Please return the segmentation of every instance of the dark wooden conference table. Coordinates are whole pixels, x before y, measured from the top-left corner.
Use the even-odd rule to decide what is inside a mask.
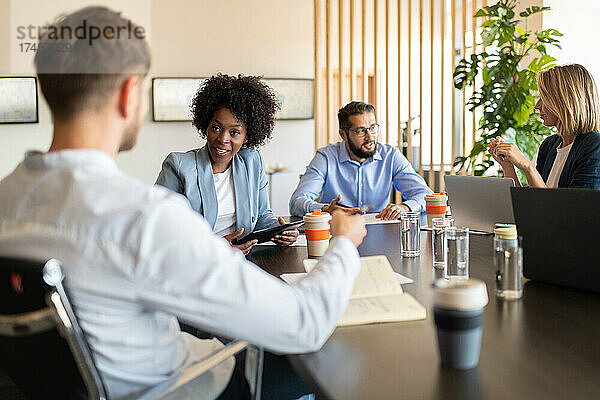
[[[395,271],[413,279],[415,283],[403,285],[404,291],[410,293],[427,308],[427,319],[420,321],[378,324],[337,328],[322,349],[315,353],[289,356],[291,363],[305,382],[316,392],[317,399],[600,399],[600,295],[531,281],[525,282],[523,299],[510,302],[498,301],[494,294],[494,270],[492,258],[492,236],[470,236],[470,276],[486,282],[490,301],[485,311],[481,355],[478,367],[467,372],[440,368],[433,318],[431,285],[433,278],[430,232],[421,231],[421,256],[416,258],[401,258],[399,224],[367,225],[368,234],[359,248],[361,256],[385,254]],[[303,271],[302,260],[307,257],[306,247],[278,248],[274,246],[257,246],[252,253],[252,261],[273,275]]]

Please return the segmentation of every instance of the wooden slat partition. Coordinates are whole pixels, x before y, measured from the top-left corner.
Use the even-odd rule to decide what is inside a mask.
[[[318,112],[321,110],[320,98],[321,100],[321,60],[319,48],[321,37],[321,25],[320,0],[314,0],[313,7],[314,31],[314,73],[313,96],[314,130],[314,137],[315,147],[317,148],[324,144],[321,140],[322,129],[321,122],[321,118],[322,112]]]
[[[424,134],[423,127],[423,59],[423,0],[419,0],[419,166],[418,170],[421,175],[423,175],[423,166],[422,162],[423,158],[423,138]]]
[[[429,182],[434,182],[434,170],[433,166],[434,152],[434,130],[433,126],[434,118],[434,87],[433,83],[434,77],[434,20],[435,13],[434,6],[434,0],[429,0],[430,20],[430,120],[430,160],[429,177],[428,175]]]
[[[330,44],[331,40],[331,22],[330,1],[326,0],[326,18],[325,22],[326,38],[326,103],[326,113],[325,115],[327,123],[327,129],[326,134],[328,143],[332,142],[332,131],[331,127],[332,113],[332,103],[331,99],[332,95],[332,87],[333,81],[331,59],[331,48]]]
[[[378,21],[378,0],[373,0],[374,3],[373,8],[373,21],[374,25],[373,27],[374,31],[373,36],[373,52],[374,68],[373,75],[374,85],[372,89],[374,94],[374,98],[370,100],[374,107],[378,110],[379,103],[378,98],[378,69],[379,65],[378,60]],[[383,118],[382,112],[379,112],[378,118],[381,119]]]
[[[451,111],[452,131],[452,136],[451,163],[455,159],[457,155],[456,150],[456,132],[457,134],[456,125],[456,98],[454,84],[453,79],[451,79],[451,91],[452,107]],[[456,0],[451,0],[451,19],[452,17],[451,25],[451,29],[452,33],[451,38],[451,57],[452,61],[451,66],[451,70],[454,71],[456,64]],[[454,175],[455,173],[455,169],[453,166],[451,169],[451,174]]]
[[[344,49],[343,42],[344,34],[343,36],[344,19],[343,6],[344,0],[338,0],[338,83],[338,100],[337,104],[343,104],[344,102],[345,71],[344,68]]]
[[[474,54],[476,51],[476,18],[471,19],[472,41],[472,45],[471,54]],[[472,144],[476,143],[476,113],[472,111]],[[471,15],[475,15],[477,8],[477,0],[471,0],[472,4],[472,11]]]
[[[354,100],[357,96],[356,89],[356,74],[354,56],[354,49],[355,45],[354,38],[354,32],[355,2],[354,0],[350,0],[350,12],[349,21],[350,31],[349,35],[350,43],[349,47],[350,59],[350,100]]]
[[[466,98],[472,93],[472,89],[459,91],[454,88],[452,74],[458,60],[477,51],[478,36],[477,29],[483,18],[471,18],[477,9],[487,5],[486,0],[313,0],[314,12],[315,75],[314,94],[315,122],[315,148],[340,139],[337,133],[337,110],[350,101],[361,100],[373,104],[378,110],[378,120],[384,133],[378,139],[386,144],[397,140],[397,145],[420,173],[424,174],[432,187],[438,182],[436,190],[443,190],[443,175],[448,172],[454,175],[453,161],[458,156],[464,156],[477,139],[477,116],[466,109]],[[420,135],[417,144],[414,135],[417,131]],[[467,40],[473,43],[467,47]]]
[[[412,110],[412,48],[412,6],[413,0],[408,0],[408,72],[408,96],[407,135],[407,156],[408,160],[412,162],[414,157],[413,153],[412,138],[413,140],[412,121],[413,117]]]
[[[445,61],[445,43],[446,29],[445,25],[446,15],[446,0],[440,0],[440,25],[441,37],[440,66],[441,64],[440,73],[440,113],[441,117],[440,126],[440,150],[441,154],[440,161],[440,180],[439,178],[440,191],[444,191],[445,187],[443,177],[445,173],[445,167],[444,156],[445,152],[444,139],[444,119],[445,121],[444,106],[445,101],[444,94]]]
[[[462,93],[462,104],[461,108],[462,116],[461,120],[462,122],[462,150],[461,154],[464,155],[466,152],[466,109],[465,105],[466,101],[466,88],[463,88]],[[466,20],[467,0],[462,0],[462,31],[461,29],[462,48],[461,57],[465,57],[466,53]],[[461,170],[461,176],[466,174],[464,167]]]
[[[390,134],[389,136],[390,127],[390,100],[389,91],[390,87],[389,80],[389,39],[390,31],[389,26],[390,20],[389,16],[390,12],[389,5],[389,0],[385,0],[385,84],[385,120],[386,124],[385,129],[385,142],[389,144]]]
[[[402,103],[401,98],[402,90],[402,69],[400,68],[403,59],[402,56],[402,4],[401,0],[397,0],[397,64],[398,62],[397,69],[397,123],[398,125],[397,129],[398,138],[397,140],[398,146],[402,151],[403,147],[403,139],[401,123],[402,119]]]
[[[366,34],[367,36],[366,27],[366,20],[367,0],[362,0],[362,12],[361,16],[362,20],[362,38],[361,36],[362,44],[362,95],[363,101],[368,102],[368,70],[366,54]]]

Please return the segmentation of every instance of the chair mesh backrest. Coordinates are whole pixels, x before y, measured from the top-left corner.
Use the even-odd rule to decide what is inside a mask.
[[[80,395],[86,391],[67,343],[60,335],[55,327],[46,332],[17,337],[0,336],[0,364],[28,399],[62,399],[85,398]],[[9,259],[0,257],[0,314],[5,315],[19,314],[48,308],[45,298],[50,289],[42,279],[43,262]]]

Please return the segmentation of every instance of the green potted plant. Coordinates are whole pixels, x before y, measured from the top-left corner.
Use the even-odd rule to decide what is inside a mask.
[[[550,7],[529,7],[518,15],[524,19],[525,25],[524,29],[517,26],[520,21],[515,12],[518,0],[499,0],[496,4],[481,8],[473,17],[486,17],[482,25],[482,37],[485,51],[471,55],[469,59],[462,59],[458,64],[453,74],[455,88],[462,89],[466,86],[474,86],[474,91],[467,104],[472,112],[479,108],[483,108],[483,115],[479,122],[480,139],[474,144],[468,155],[457,157],[454,161],[455,168],[460,169],[464,168],[475,175],[481,176],[495,163],[486,151],[491,139],[502,135],[510,141],[515,142],[522,152],[532,160],[542,140],[553,131],[547,127],[533,114],[537,91],[536,74],[554,65],[555,58],[547,54],[547,45],[561,47],[558,38],[563,35],[555,29],[549,29],[533,32],[527,28],[527,20],[530,16],[550,9]],[[525,68],[520,65],[525,56],[534,57]],[[475,80],[481,74],[482,85],[478,87]]]

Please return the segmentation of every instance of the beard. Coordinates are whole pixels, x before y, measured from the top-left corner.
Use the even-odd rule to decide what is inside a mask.
[[[142,124],[142,117],[139,111],[139,105],[138,109],[135,114],[137,117],[129,123],[126,128],[120,143],[119,152],[131,150],[135,146],[139,130]]]
[[[365,142],[361,143],[361,145],[357,146],[353,141],[348,138],[348,143],[349,147],[353,154],[359,158],[364,159],[368,158],[374,155],[374,154],[376,150],[377,146],[375,141]],[[366,151],[362,149],[362,146],[372,142],[375,144],[374,148],[370,151]]]

